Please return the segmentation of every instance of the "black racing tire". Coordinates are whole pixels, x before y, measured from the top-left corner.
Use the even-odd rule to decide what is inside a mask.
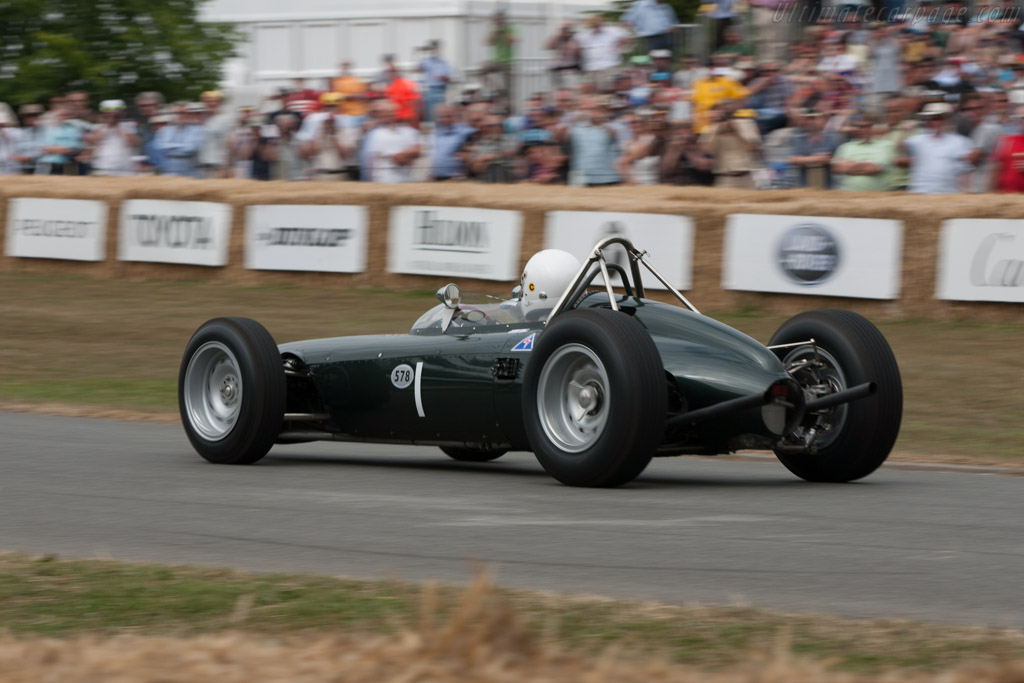
[[[264,327],[250,318],[222,317],[209,320],[196,331],[186,347],[179,371],[178,387],[179,409],[185,431],[195,450],[208,461],[219,464],[251,464],[261,459],[272,447],[282,427],[286,398],[286,382],[282,360],[274,339]]]
[[[499,449],[481,449],[462,447],[451,447],[443,446],[439,448],[447,455],[454,460],[462,462],[487,462],[492,461],[504,455],[507,451]]]
[[[776,447],[776,454],[785,467],[804,480],[819,482],[846,482],[860,479],[874,472],[888,458],[899,432],[902,418],[903,396],[900,373],[894,354],[881,332],[863,316],[848,310],[822,309],[799,314],[782,324],[768,345],[791,344],[813,339],[820,351],[819,358],[828,365],[837,364],[838,372],[824,370],[825,382],[836,382],[836,391],[868,382],[876,383],[876,394],[826,411],[820,416],[807,415],[799,430],[811,427],[819,420],[832,423],[833,429],[822,432],[823,443],[816,453],[792,453]],[[775,349],[775,353],[785,362],[813,356],[813,349],[808,345],[791,348]],[[814,383],[812,376],[805,371],[795,371],[792,376],[803,385]]]
[[[646,329],[630,315],[608,309],[580,309],[565,312],[553,319],[539,336],[525,370],[522,398],[522,410],[527,438],[541,466],[557,480],[569,486],[612,487],[630,482],[644,470],[663,440],[667,406],[663,364],[658,350]]]

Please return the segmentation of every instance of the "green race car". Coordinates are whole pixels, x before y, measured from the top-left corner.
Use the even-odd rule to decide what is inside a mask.
[[[529,260],[513,298],[468,300],[453,283],[438,291],[439,304],[418,319],[408,334],[344,337],[277,344],[262,325],[248,318],[216,318],[202,325],[188,342],[179,371],[179,407],[186,433],[197,452],[212,463],[254,464],[275,445],[321,440],[433,445],[459,461],[490,461],[511,450],[532,451],[546,471],[566,485],[615,487],[635,479],[654,456],[723,454],[743,449],[771,449],[795,475],[811,481],[845,482],[869,475],[885,461],[897,436],[902,416],[902,383],[893,353],[879,330],[861,315],[845,310],[820,310],[799,314],[782,325],[767,346],[702,314],[655,270],[646,255],[621,236],[612,236],[597,244],[583,264],[565,252],[544,249]],[[681,306],[646,299],[640,269],[645,268],[679,299]],[[612,248],[629,256],[621,266],[606,256]]]

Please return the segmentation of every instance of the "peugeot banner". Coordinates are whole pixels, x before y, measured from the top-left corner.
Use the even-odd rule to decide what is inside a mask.
[[[522,232],[522,213],[510,211],[457,207],[421,206],[400,206],[391,208],[388,241],[388,272],[433,275],[507,281],[514,281],[520,277],[519,267]]]
[[[120,260],[215,266],[227,265],[232,211],[230,205],[217,203],[141,199],[124,201],[121,206],[118,256]]]
[[[728,215],[726,226],[722,285],[725,289],[875,299],[894,299],[900,296],[903,229],[901,221],[873,219],[745,214]]]
[[[245,263],[248,269],[333,272],[364,272],[367,262],[368,214],[366,207],[341,205],[253,205],[246,208],[246,230]]]
[[[942,225],[938,256],[936,297],[940,299],[1005,302],[1024,302],[1024,220],[1012,219],[953,219],[944,221]]]
[[[99,201],[68,199],[12,198],[9,203],[6,236],[5,252],[7,256],[88,261],[101,261],[105,259],[107,210],[106,202]]]
[[[594,245],[604,238],[617,234],[627,237],[637,248],[650,252],[649,262],[675,287],[682,290],[691,289],[694,233],[693,221],[688,217],[660,214],[575,211],[554,211],[547,214],[544,247],[560,249],[571,253],[582,261],[586,259]],[[628,260],[623,247],[613,246],[605,253],[609,262],[617,263],[629,272]],[[644,287],[651,289],[666,289],[656,277],[641,266]],[[594,284],[603,285],[603,280],[599,275]],[[618,284],[618,275],[613,276],[613,284]]]

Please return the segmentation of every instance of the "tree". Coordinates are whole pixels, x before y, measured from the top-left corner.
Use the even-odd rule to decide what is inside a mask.
[[[234,54],[234,44],[239,38],[231,25],[199,22],[198,11],[204,0],[0,0],[0,100],[15,105],[44,102],[51,95],[77,89],[87,90],[94,99],[129,99],[138,92],[155,90],[163,93],[168,100],[194,99],[201,91],[218,86],[223,63]]]

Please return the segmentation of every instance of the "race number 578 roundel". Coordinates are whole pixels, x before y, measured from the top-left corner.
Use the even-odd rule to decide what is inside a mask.
[[[402,364],[393,368],[391,375],[391,381],[394,386],[399,389],[404,389],[410,386],[414,379],[414,371],[412,367],[406,364]]]

